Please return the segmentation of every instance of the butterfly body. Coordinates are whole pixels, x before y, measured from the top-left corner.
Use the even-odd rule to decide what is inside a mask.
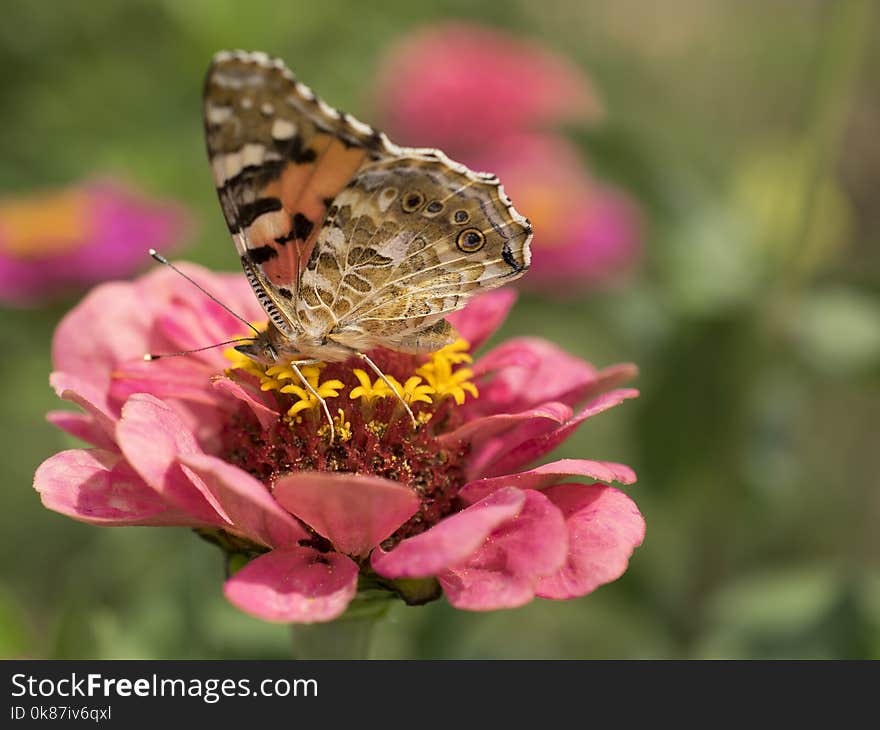
[[[432,352],[456,339],[456,333],[443,317],[463,307],[473,295],[519,278],[529,267],[531,226],[513,209],[495,175],[473,172],[436,150],[398,147],[380,132],[321,101],[279,61],[262,54],[237,51],[216,54],[205,82],[204,116],[208,153],[223,212],[245,273],[269,319],[268,329],[240,350],[264,364],[290,360],[341,361],[379,346],[411,353]]]

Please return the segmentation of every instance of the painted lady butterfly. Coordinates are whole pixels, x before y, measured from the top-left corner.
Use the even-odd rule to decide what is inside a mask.
[[[298,366],[321,361],[342,361],[356,355],[386,379],[364,352],[379,346],[410,353],[430,353],[456,340],[456,332],[443,316],[463,307],[474,294],[516,280],[529,268],[531,232],[530,222],[515,211],[495,175],[474,172],[436,150],[397,147],[382,133],[321,101],[279,61],[262,54],[237,51],[216,54],[207,75],[204,94],[204,117],[208,154],[222,209],[248,280],[269,319],[269,327],[251,342],[236,348],[261,363],[290,362],[299,375]]]

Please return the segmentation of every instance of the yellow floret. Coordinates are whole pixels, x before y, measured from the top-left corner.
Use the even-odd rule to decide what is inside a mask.
[[[432,386],[422,382],[422,377],[415,375],[407,379],[402,388],[404,396],[404,400],[411,405],[417,402],[433,403],[431,396],[437,392]]]
[[[321,366],[316,365],[300,368],[306,380],[323,400],[339,397],[339,391],[345,386],[342,381],[335,379],[326,380],[322,384],[319,380]],[[296,395],[300,399],[288,410],[287,415],[292,417],[301,411],[317,408],[320,404],[320,400],[310,391],[302,385],[301,382],[284,385],[280,388],[280,393]],[[293,377],[297,377],[294,372]]]
[[[444,396],[451,396],[458,405],[464,404],[466,393],[478,398],[478,391],[476,387],[470,380],[473,376],[473,371],[469,368],[463,368],[453,369],[453,365],[472,361],[471,356],[465,351],[469,346],[465,340],[459,339],[454,343],[432,354],[429,361],[419,368],[416,372],[425,379],[429,387],[433,389],[435,395],[434,402],[439,402]]]
[[[352,372],[361,384],[351,389],[349,396],[351,400],[361,399],[367,403],[371,403],[377,399],[392,395],[390,390],[385,382],[381,378],[371,381],[368,374],[364,370],[355,368]],[[395,385],[398,384],[389,376],[389,380]]]
[[[340,408],[337,412],[338,415],[333,418],[336,438],[341,442],[344,443],[350,440],[352,435],[351,423],[346,420],[344,411]],[[325,436],[329,431],[329,425],[326,424],[318,429],[318,435]]]
[[[228,347],[223,352],[224,357],[232,363],[226,371],[227,375],[231,375],[233,370],[241,370],[262,379],[265,374],[265,367],[259,364],[244,354],[238,351],[233,347]]]

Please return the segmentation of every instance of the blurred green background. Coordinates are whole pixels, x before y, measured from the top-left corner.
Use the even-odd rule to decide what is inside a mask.
[[[623,285],[562,301],[524,295],[500,335],[539,333],[600,366],[630,360],[640,365],[642,397],[586,424],[557,455],[622,461],[635,467],[640,482],[629,490],[647,520],[647,537],[623,578],[582,599],[561,603],[537,601],[518,610],[486,614],[457,612],[441,601],[419,609],[396,605],[376,636],[374,656],[385,658],[533,657],[538,658],[880,658],[880,458],[880,106],[878,20],[875,3],[861,0],[598,2],[554,0],[480,3],[440,0],[431,3],[283,2],[132,1],[45,2],[3,0],[0,30],[0,191],[10,194],[69,183],[98,172],[113,172],[155,195],[178,199],[197,214],[200,229],[184,257],[221,270],[236,267],[205,159],[200,113],[201,80],[212,53],[225,47],[259,49],[281,57],[326,99],[368,121],[376,117],[371,94],[377,65],[390,43],[419,27],[448,18],[478,21],[533,38],[585,68],[605,97],[608,119],[596,128],[568,130],[597,176],[629,191],[642,205],[646,221],[645,261]],[[1,311],[0,334],[8,354],[0,360],[2,431],[0,535],[0,655],[65,658],[229,658],[289,656],[289,631],[239,614],[221,595],[222,560],[215,548],[182,529],[104,529],[83,525],[43,509],[30,483],[40,461],[74,442],[44,422],[44,412],[60,406],[47,384],[51,333],[73,298],[41,308]]]

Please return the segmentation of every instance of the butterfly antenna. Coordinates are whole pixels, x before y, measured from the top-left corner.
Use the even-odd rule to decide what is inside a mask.
[[[209,292],[189,276],[178,268],[162,255],[155,250],[151,248],[148,253],[153,259],[162,264],[167,266],[192,284],[210,299],[217,304],[234,317],[246,325],[259,336],[261,333],[254,325],[232,310],[215,296]],[[228,343],[217,343],[220,344],[230,344]],[[199,350],[193,350],[192,352],[196,352]],[[210,347],[218,346],[217,344]]]
[[[228,341],[217,343],[207,346],[194,349],[171,353],[155,354],[144,354],[143,359],[148,362],[171,357],[183,356],[239,342],[252,342],[252,338],[237,338]]]

